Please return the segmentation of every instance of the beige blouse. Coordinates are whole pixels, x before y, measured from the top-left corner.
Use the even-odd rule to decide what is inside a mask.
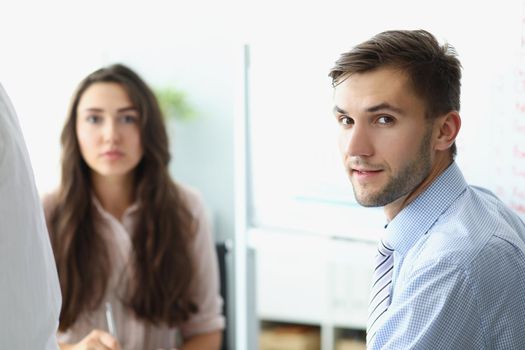
[[[177,183],[178,187],[186,200],[193,215],[199,224],[197,233],[193,241],[192,251],[194,260],[196,274],[192,289],[192,294],[200,310],[178,329],[164,326],[154,326],[136,318],[130,310],[124,306],[118,297],[125,294],[125,289],[130,277],[129,262],[132,246],[131,235],[133,231],[138,205],[134,204],[126,210],[120,221],[104,210],[97,199],[93,196],[93,201],[102,218],[99,229],[105,235],[112,260],[112,272],[108,285],[105,301],[95,311],[88,314],[81,315],[74,325],[66,332],[59,332],[58,336],[59,342],[76,343],[86,336],[91,330],[98,329],[109,331],[106,316],[106,302],[110,303],[113,314],[117,337],[123,350],[145,350],[162,348],[169,349],[180,345],[180,335],[184,338],[194,335],[224,329],[225,321],[221,311],[223,301],[219,293],[219,279],[217,259],[210,228],[201,197],[195,190]],[[56,194],[50,194],[42,199],[47,220],[56,206]]]

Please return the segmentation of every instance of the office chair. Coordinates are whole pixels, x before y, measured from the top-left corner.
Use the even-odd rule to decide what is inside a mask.
[[[224,316],[226,320],[226,326],[223,332],[222,343],[221,350],[229,350],[228,327],[228,293],[228,277],[227,273],[230,269],[229,268],[228,258],[231,247],[231,242],[228,240],[220,242],[216,242],[215,245],[217,254],[219,271],[220,279],[220,294],[223,299],[223,304],[222,311]]]

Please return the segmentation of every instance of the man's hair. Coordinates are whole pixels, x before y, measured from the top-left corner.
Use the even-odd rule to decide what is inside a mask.
[[[453,110],[460,111],[461,65],[457,57],[455,49],[447,43],[441,46],[433,35],[424,30],[394,30],[383,32],[356,46],[350,51],[342,54],[328,75],[332,78],[332,85],[335,87],[351,74],[366,72],[382,67],[390,67],[397,68],[406,73],[416,94],[423,99],[426,106],[426,118],[436,118]],[[455,157],[456,147],[454,143],[451,148],[451,155]]]

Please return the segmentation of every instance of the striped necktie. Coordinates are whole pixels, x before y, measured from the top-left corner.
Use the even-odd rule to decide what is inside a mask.
[[[393,270],[393,249],[386,246],[381,239],[378,246],[378,251],[376,257],[376,266],[373,275],[371,292],[368,312],[367,331],[367,343],[368,345],[373,338],[377,330],[377,326],[381,323],[379,321],[387,310],[390,304],[391,289]]]

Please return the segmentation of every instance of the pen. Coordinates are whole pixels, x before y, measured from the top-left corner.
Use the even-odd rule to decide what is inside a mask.
[[[105,303],[106,312],[105,312],[107,324],[109,332],[113,337],[117,338],[116,328],[114,322],[113,314],[111,304],[108,302]]]

